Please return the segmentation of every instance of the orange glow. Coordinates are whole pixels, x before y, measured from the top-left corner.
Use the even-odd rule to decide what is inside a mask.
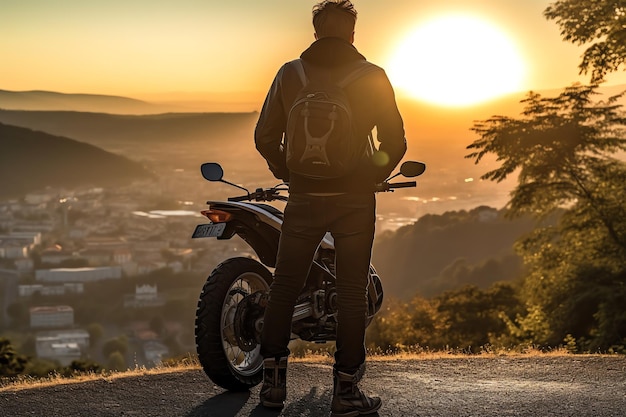
[[[447,15],[430,20],[419,26],[410,34],[400,44],[390,62],[389,75],[394,84],[414,97],[432,103],[447,106],[465,106],[475,104],[523,89],[523,84],[525,64],[515,46],[500,29],[479,18],[467,15]]]
[[[295,58],[314,41],[310,15],[313,2],[243,0],[236,2],[218,2],[191,0],[168,2],[111,0],[106,2],[66,0],[62,1],[4,1],[0,14],[0,90],[15,91],[43,90],[57,92],[124,96],[147,101],[179,105],[186,111],[258,111],[275,74],[282,64]],[[462,91],[471,87],[487,93],[481,82],[492,81],[494,96],[514,89],[518,91],[557,89],[578,81],[585,84],[589,77],[577,73],[583,47],[564,42],[555,23],[545,19],[542,12],[553,0],[525,2],[505,0],[483,0],[476,2],[457,0],[401,0],[396,2],[369,1],[355,2],[359,13],[355,36],[355,46],[368,60],[385,68],[397,91],[433,103],[441,98],[447,106],[476,103],[482,97],[475,91]],[[607,76],[607,85],[626,84],[626,72],[618,71]],[[455,16],[467,19],[451,29],[442,24]]]

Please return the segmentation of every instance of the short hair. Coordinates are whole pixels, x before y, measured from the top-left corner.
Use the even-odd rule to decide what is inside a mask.
[[[339,37],[350,41],[356,24],[357,12],[353,4],[348,0],[324,0],[314,6],[312,11],[313,17],[313,26],[318,37]]]

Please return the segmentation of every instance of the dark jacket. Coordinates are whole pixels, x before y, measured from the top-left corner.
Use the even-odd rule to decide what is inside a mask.
[[[393,89],[383,69],[368,74],[356,80],[345,88],[350,104],[357,131],[366,140],[368,134],[376,126],[377,139],[380,143],[378,150],[387,154],[386,163],[375,165],[371,159],[365,159],[353,174],[341,178],[325,180],[312,179],[289,173],[286,165],[283,145],[288,113],[298,92],[303,87],[295,67],[287,62],[279,69],[266,98],[255,131],[256,148],[267,161],[270,169],[277,178],[289,181],[291,193],[365,192],[373,190],[374,184],[384,181],[391,173],[406,152],[406,144],[402,119],[396,105]],[[365,59],[350,42],[341,39],[328,37],[319,39],[300,55],[305,67],[309,65],[331,69],[334,79],[340,79],[346,75],[345,68],[356,61]]]

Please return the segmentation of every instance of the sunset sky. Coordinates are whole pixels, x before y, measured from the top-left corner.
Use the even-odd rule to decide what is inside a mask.
[[[35,90],[120,95],[149,100],[184,99],[228,100],[247,102],[250,110],[257,109],[278,67],[284,62],[298,56],[313,40],[310,12],[315,0],[242,0],[236,1],[190,0],[163,1],[131,0],[86,1],[82,0],[0,0],[0,89],[16,91]],[[557,25],[541,15],[551,0],[419,0],[397,0],[391,1],[353,0],[359,13],[355,45],[371,61],[385,67],[399,94],[420,95],[430,89],[443,98],[447,84],[481,85],[477,77],[486,76],[497,91],[492,93],[560,88],[589,78],[579,76],[577,68],[583,48],[562,41]],[[432,26],[433,22],[452,17],[461,22],[450,36],[437,36],[445,26]],[[606,84],[626,84],[626,72],[610,75]],[[455,39],[463,42],[462,51],[453,51]],[[476,92],[468,91],[466,101],[471,102]]]

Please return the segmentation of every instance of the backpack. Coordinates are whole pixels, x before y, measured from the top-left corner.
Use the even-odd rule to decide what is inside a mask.
[[[330,71],[319,68],[307,68],[306,74],[301,59],[292,61],[303,85],[296,97],[288,113],[286,128],[286,165],[290,172],[313,179],[329,179],[342,177],[354,171],[364,157],[373,150],[373,142],[357,135],[349,101],[344,91],[345,87],[368,73],[379,70],[379,67],[361,60],[340,80],[333,82]]]

